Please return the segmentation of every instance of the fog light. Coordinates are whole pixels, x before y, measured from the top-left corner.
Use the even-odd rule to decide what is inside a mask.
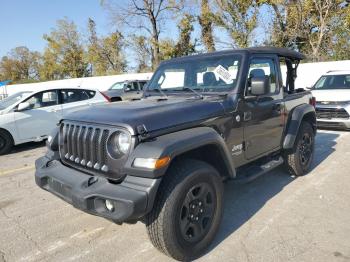
[[[108,211],[113,212],[115,208],[114,209],[114,205],[112,201],[110,200],[105,200],[105,205]]]

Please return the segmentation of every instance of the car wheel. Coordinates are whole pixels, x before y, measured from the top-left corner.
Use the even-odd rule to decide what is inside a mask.
[[[6,131],[4,130],[0,130],[0,155],[2,155],[8,153],[12,148],[14,144],[12,136]]]
[[[146,225],[149,237],[154,246],[162,252],[171,257],[180,261],[193,259],[201,255],[208,247],[214,238],[218,230],[221,220],[222,215],[223,187],[222,179],[216,170],[211,166],[204,162],[193,160],[182,160],[173,164],[163,179],[161,184],[152,211],[146,216]]]
[[[303,121],[300,126],[298,134],[292,152],[285,154],[285,163],[291,175],[296,176],[301,176],[307,173],[311,166],[314,153],[314,135],[315,137],[314,131],[310,123]]]

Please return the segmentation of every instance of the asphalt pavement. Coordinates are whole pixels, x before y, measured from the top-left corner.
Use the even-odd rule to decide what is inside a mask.
[[[316,141],[316,151],[312,171],[305,176],[297,178],[290,177],[283,169],[279,168],[248,184],[240,185],[229,183],[225,184],[225,195],[224,216],[220,230],[213,244],[199,261],[311,261],[350,261],[350,132],[326,131],[319,131]],[[142,223],[117,225],[101,218],[92,216],[75,209],[58,198],[38,188],[34,181],[34,160],[45,153],[44,143],[30,143],[16,148],[10,155],[0,156],[0,261],[168,261],[172,260],[157,251],[148,240],[145,228]]]

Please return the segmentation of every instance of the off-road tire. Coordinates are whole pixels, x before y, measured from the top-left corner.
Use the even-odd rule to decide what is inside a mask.
[[[287,169],[292,176],[301,176],[306,174],[309,170],[311,166],[313,158],[314,152],[314,140],[315,134],[311,124],[305,121],[303,121],[300,126],[293,148],[290,152],[286,152],[284,155],[285,165]],[[310,147],[311,153],[308,160],[304,162],[302,161],[303,147],[303,140],[307,135],[311,139],[310,143]]]
[[[10,152],[14,144],[13,138],[12,137],[8,132],[4,130],[0,130],[0,155],[6,154],[6,153]]]
[[[204,162],[196,160],[183,160],[175,162],[171,165],[161,184],[152,210],[146,217],[146,224],[148,235],[153,245],[159,250],[165,254],[179,261],[186,261],[194,259],[203,254],[213,240],[218,230],[221,221],[223,204],[223,185],[222,180],[217,170],[210,165]],[[186,219],[190,220],[189,216],[194,210],[188,210],[188,217],[183,218],[183,211],[188,202],[188,194],[198,185],[210,185],[210,189],[214,196],[211,201],[215,204],[215,208],[210,208],[212,216],[211,222],[205,231],[198,231],[205,235],[196,242],[188,242],[185,238],[182,230],[180,224],[184,222],[190,224]],[[205,218],[200,217],[201,223],[202,226]],[[194,207],[190,204],[189,206]]]

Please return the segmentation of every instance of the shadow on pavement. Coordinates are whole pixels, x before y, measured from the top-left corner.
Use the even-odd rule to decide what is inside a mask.
[[[9,155],[21,152],[38,148],[46,146],[45,145],[45,141],[40,141],[42,142],[30,142],[18,145],[13,147],[13,148],[10,153],[6,154]]]
[[[288,174],[283,167],[280,167],[275,170],[270,172],[254,181],[248,184],[240,185],[229,182],[225,184],[225,194],[224,213],[221,225],[215,240],[208,252],[213,249],[245,223],[259,211],[267,202],[281,191],[281,190],[295,179]],[[336,140],[339,136],[339,133],[326,133],[321,131],[317,133],[315,148],[315,153],[312,167],[312,171],[320,164],[331,154],[335,151]]]

